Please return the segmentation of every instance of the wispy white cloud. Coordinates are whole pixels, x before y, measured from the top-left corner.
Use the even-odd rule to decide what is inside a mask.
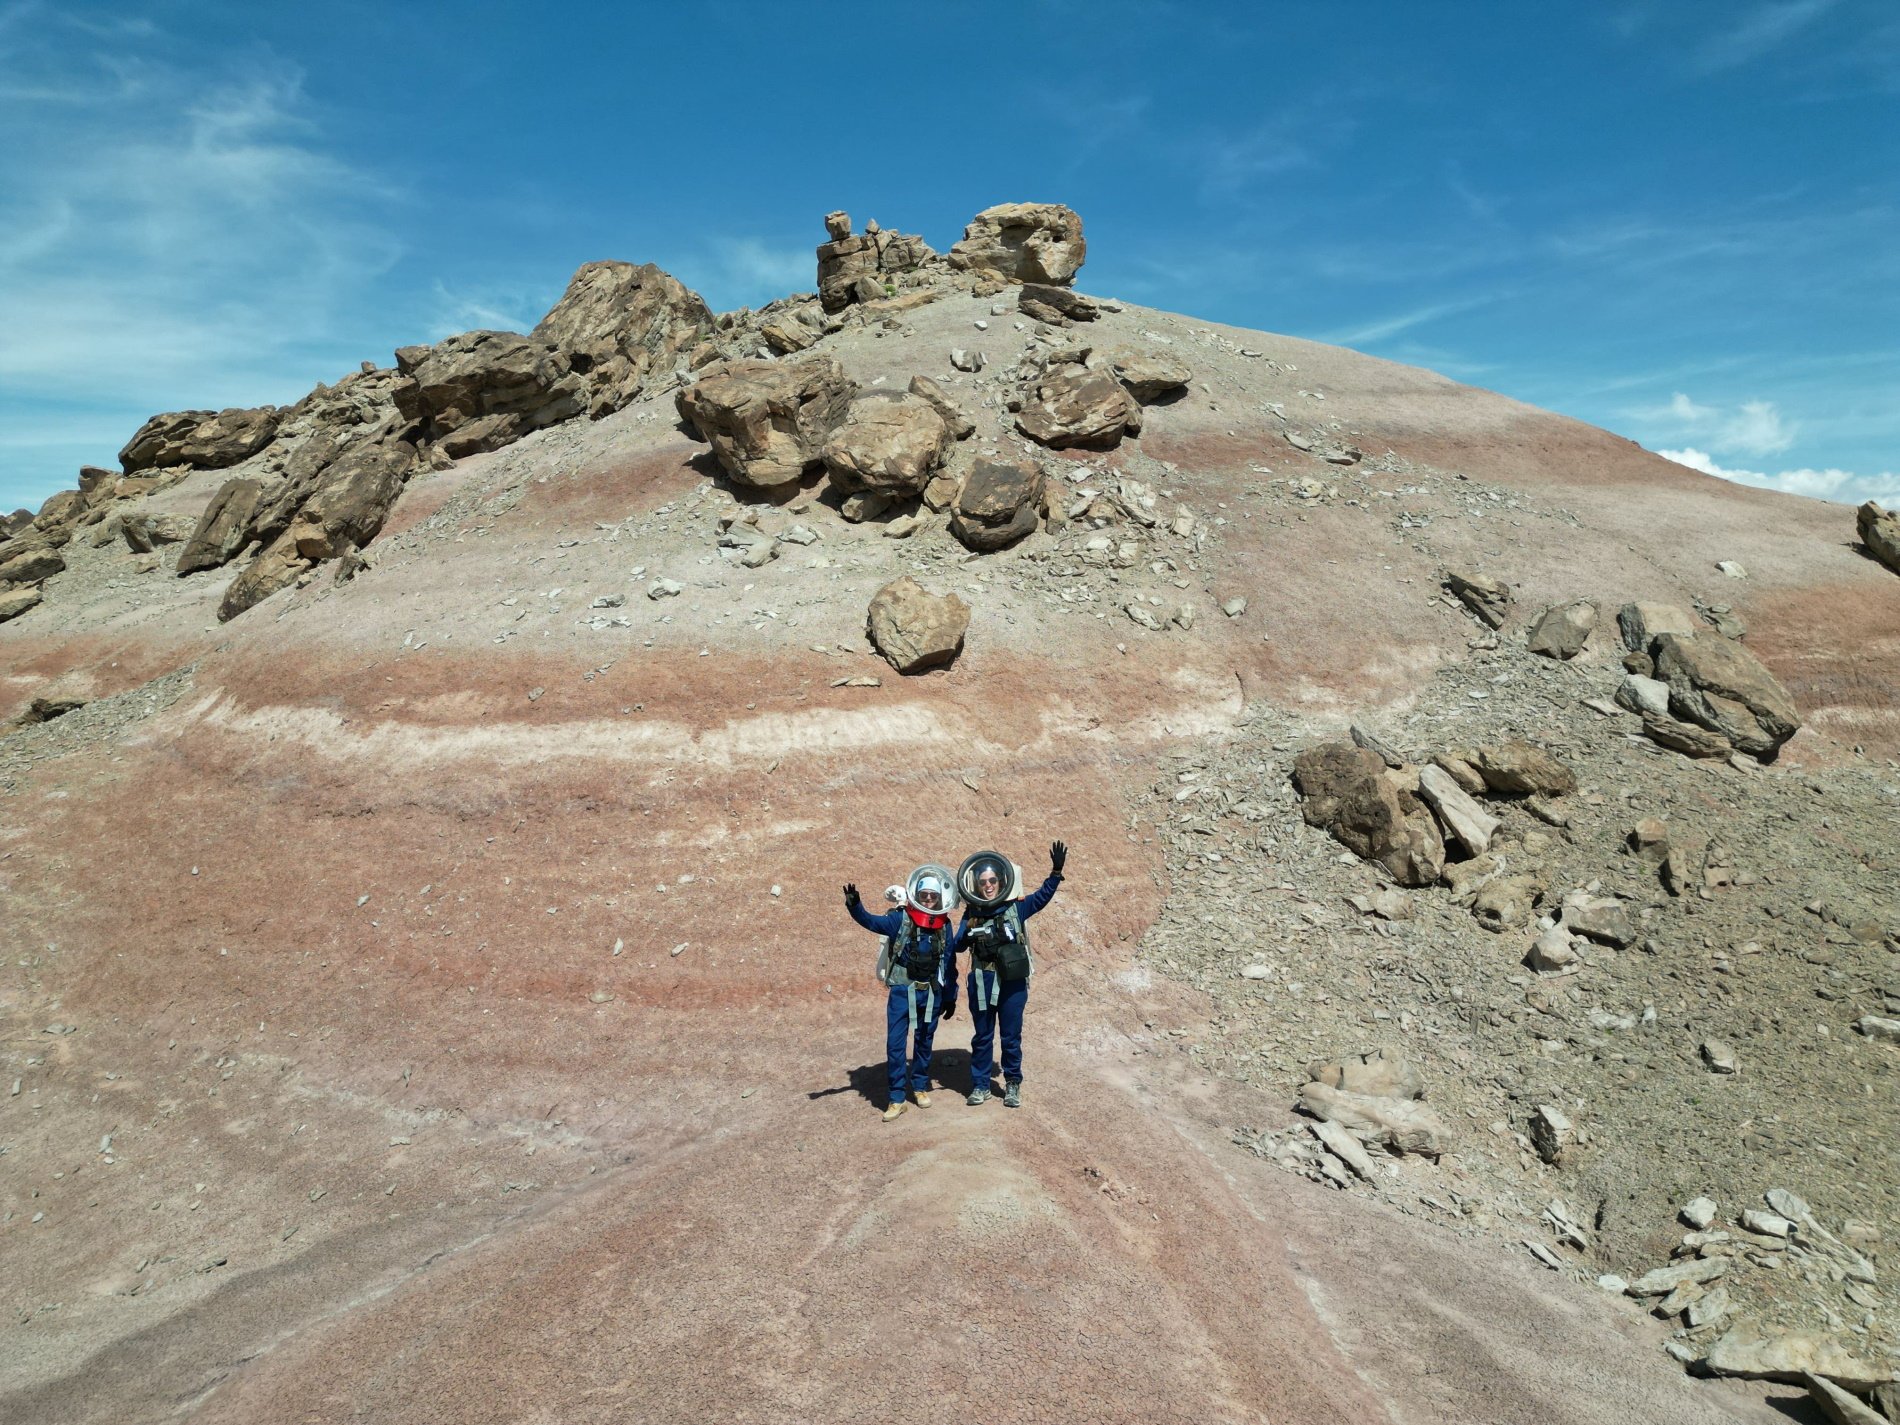
[[[240,68],[208,73],[173,67],[149,25],[84,22],[29,4],[7,12],[0,31],[7,81],[0,85],[0,128],[33,139],[0,149],[0,304],[8,313],[0,335],[0,401],[15,408],[72,413],[75,429],[92,426],[84,412],[113,411],[129,432],[151,410],[292,399],[319,379],[333,379],[360,357],[347,326],[370,308],[374,285],[402,251],[391,220],[404,199],[385,178],[339,158],[327,140],[297,69],[252,50]]]
[[[1338,333],[1325,336],[1319,339],[1338,345],[1355,346],[1378,343],[1400,334],[1441,319],[1488,305],[1502,297],[1500,292],[1462,299],[1428,304]]]
[[[1782,416],[1775,402],[1758,399],[1744,401],[1730,408],[1701,404],[1679,390],[1665,406],[1635,409],[1626,414],[1640,424],[1673,431],[1679,439],[1684,436],[1700,439],[1713,450],[1755,456],[1776,454],[1794,445],[1799,427]]]
[[[1837,468],[1800,468],[1771,473],[1722,466],[1706,451],[1690,447],[1658,451],[1663,457],[1703,473],[1747,485],[1826,500],[1855,504],[1871,499],[1890,506],[1900,501],[1900,472],[1886,471],[1864,475]]]
[[[1705,39],[1690,56],[1693,67],[1700,73],[1711,74],[1743,66],[1772,52],[1833,9],[1838,0],[1771,0],[1754,6],[1724,30]]]
[[[794,292],[816,290],[816,238],[805,244],[779,243],[752,236],[719,239],[675,256],[662,256],[659,264],[702,295],[715,310],[761,305]]]

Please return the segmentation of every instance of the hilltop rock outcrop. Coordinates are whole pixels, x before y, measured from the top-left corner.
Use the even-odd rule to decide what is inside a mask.
[[[559,347],[514,333],[482,330],[455,335],[433,346],[410,346],[397,350],[398,369],[407,380],[394,388],[393,401],[400,414],[453,458],[506,446],[532,431],[583,414],[589,401],[588,383]]]
[[[886,284],[894,287],[897,279],[914,272],[936,255],[919,236],[882,230],[875,221],[868,223],[864,234],[853,234],[849,214],[836,210],[825,217],[829,240],[816,249],[819,299],[825,313],[837,313],[854,304],[878,301],[890,295]]]
[[[199,469],[222,469],[239,463],[266,447],[275,436],[282,411],[274,406],[251,408],[229,408],[218,412],[199,410],[157,414],[147,420],[119,452],[120,465],[127,473],[173,466],[187,466]]]
[[[977,214],[948,254],[950,265],[1000,283],[1038,283],[1059,286],[1069,285],[1087,258],[1081,217],[1068,207],[1056,204],[1010,203],[992,207]]]
[[[713,328],[713,315],[699,295],[653,264],[636,265],[625,261],[596,261],[580,266],[561,298],[533,329],[528,339],[556,348],[588,390],[587,413],[597,418],[616,411],[638,396],[657,375],[670,376],[678,363]]]
[[[798,480],[811,466],[819,463],[824,446],[845,415],[858,389],[835,360],[820,357],[791,362],[748,360],[732,362],[679,393],[675,403],[680,415],[708,442],[723,468],[740,484],[767,489]]]

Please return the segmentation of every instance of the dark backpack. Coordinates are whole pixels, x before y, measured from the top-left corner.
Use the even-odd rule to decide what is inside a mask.
[[[887,938],[884,956],[880,957],[880,979],[889,981],[888,966],[892,964],[901,966],[911,981],[918,984],[936,984],[942,963],[948,926],[933,930],[923,930],[906,912],[903,925],[896,936]]]
[[[975,968],[995,971],[1005,980],[1027,979],[1032,969],[1028,938],[1016,904],[1012,902],[995,915],[984,918],[972,918],[965,932],[965,943],[970,947]]]

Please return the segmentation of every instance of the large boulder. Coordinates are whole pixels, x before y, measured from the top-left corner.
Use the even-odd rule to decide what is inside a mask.
[[[1111,449],[1126,435],[1138,434],[1143,423],[1139,403],[1112,375],[1066,364],[1041,377],[1017,418],[1017,427],[1033,440],[1052,448],[1076,447],[1098,449]]]
[[[886,288],[901,277],[913,272],[936,255],[919,236],[882,230],[873,220],[863,234],[853,235],[849,215],[840,211],[825,217],[829,240],[816,249],[818,289],[822,310],[834,313],[856,303],[876,301],[888,295]]]
[[[57,491],[44,502],[31,522],[33,528],[41,531],[68,529],[87,511],[87,499],[77,489]]]
[[[1853,1347],[1833,1337],[1810,1332],[1765,1328],[1753,1319],[1739,1321],[1711,1345],[1702,1365],[1713,1374],[1803,1382],[1807,1376],[1823,1377],[1856,1392],[1868,1392],[1895,1378],[1892,1367],[1873,1364],[1854,1354]]]
[[[1538,619],[1527,635],[1527,646],[1530,652],[1560,660],[1569,660],[1582,651],[1597,623],[1598,613],[1594,603],[1581,601],[1548,608]]]
[[[1295,759],[1292,778],[1303,799],[1302,814],[1308,825],[1324,830],[1360,857],[1381,864],[1401,885],[1422,886],[1436,882],[1444,866],[1444,844],[1435,819],[1415,795],[1394,784],[1378,754],[1345,741],[1312,748]]]
[[[177,561],[177,573],[181,576],[221,566],[236,556],[246,542],[248,529],[257,507],[262,488],[257,480],[240,478],[226,481],[208,503]]]
[[[1039,527],[1039,506],[1045,484],[1042,470],[1032,462],[978,459],[962,485],[952,509],[950,529],[955,537],[969,548],[984,553],[1007,547]]]
[[[845,414],[858,388],[834,359],[819,357],[793,362],[761,360],[733,361],[679,393],[675,403],[681,416],[707,441],[723,468],[739,483],[763,489],[794,482],[821,459],[821,451]]]
[[[655,377],[670,376],[678,362],[713,328],[713,317],[702,298],[655,265],[599,260],[581,265],[561,298],[535,327],[529,339],[550,345],[566,355],[570,369],[584,378],[590,393],[588,413],[599,418],[630,403]]]
[[[935,405],[923,396],[883,391],[863,394],[854,399],[819,453],[836,487],[845,493],[869,490],[891,495],[919,494],[942,462],[952,435]]]
[[[871,601],[867,614],[867,632],[878,651],[900,674],[913,674],[948,665],[959,655],[970,618],[970,606],[955,595],[933,595],[907,575],[881,588]]]
[[[1618,612],[1618,624],[1626,646],[1631,652],[1647,653],[1654,638],[1664,633],[1692,636],[1697,630],[1697,622],[1690,613],[1679,606],[1652,602],[1637,601],[1624,604]]]
[[[1881,563],[1896,573],[1900,573],[1900,515],[1884,510],[1873,501],[1868,501],[1857,509],[1857,529],[1863,545]]]
[[[1733,640],[1663,633],[1654,638],[1652,646],[1657,678],[1669,685],[1671,711],[1678,719],[1719,733],[1740,750],[1762,758],[1771,757],[1800,726],[1800,715],[1787,691],[1750,651]]]
[[[42,546],[13,554],[0,563],[0,587],[16,585],[37,584],[66,568],[65,558],[55,549]]]
[[[960,441],[968,438],[975,433],[976,424],[936,381],[921,374],[913,375],[907,389],[909,393],[927,400],[943,419],[953,439]]]
[[[952,266],[1008,282],[1031,282],[1062,286],[1070,284],[1086,258],[1086,247],[1080,216],[1065,205],[1014,203],[995,206],[976,215],[947,256]]]
[[[1510,739],[1500,743],[1479,748],[1470,761],[1490,791],[1510,795],[1565,795],[1577,789],[1577,779],[1570,769],[1552,755],[1520,739]]]
[[[389,510],[416,461],[416,449],[406,441],[394,440],[354,445],[325,469],[320,482],[298,509],[286,533],[299,556],[314,563],[334,559],[368,544],[380,530]]]
[[[177,543],[187,538],[194,528],[188,518],[178,515],[134,512],[123,515],[118,521],[118,530],[127,547],[135,553],[153,553],[160,545]]]
[[[1070,288],[1037,282],[1026,282],[1018,292],[1018,308],[1026,317],[1049,324],[1066,327],[1077,321],[1083,322],[1097,320],[1101,311],[1095,302]]]
[[[230,408],[216,412],[202,410],[157,414],[146,421],[118,454],[122,468],[129,474],[140,470],[183,465],[201,469],[219,469],[240,463],[268,445],[275,436],[282,412],[277,407],[266,406],[255,408]]]
[[[295,581],[300,575],[313,566],[313,561],[299,554],[287,529],[265,547],[232,581],[220,602],[218,617],[220,621],[229,621]]]
[[[10,621],[34,607],[41,601],[42,593],[38,585],[0,591],[0,623]]]
[[[568,356],[554,345],[509,332],[473,331],[448,338],[433,346],[410,346],[397,351],[398,370],[406,379],[392,393],[397,410],[452,457],[500,448],[533,431],[580,415],[587,407],[589,391],[585,377],[575,372]]]

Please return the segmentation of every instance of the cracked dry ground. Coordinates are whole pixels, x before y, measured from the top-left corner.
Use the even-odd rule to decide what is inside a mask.
[[[1075,484],[1126,472],[1197,514],[1193,539],[1142,529],[1143,561],[1119,571],[1088,564],[1074,530],[968,565],[938,531],[903,546],[833,520],[817,554],[743,572],[716,559],[717,490],[656,402],[416,481],[356,582],[290,590],[220,629],[215,579],[140,583],[84,548],[35,614],[3,630],[8,700],[78,684],[88,707],[0,741],[0,886],[7,898],[0,1179],[7,1294],[0,1414],[24,1420],[769,1420],[1778,1421],[1789,1387],[1691,1381],[1661,1350],[1665,1329],[1586,1279],[1662,1251],[1672,1192],[1796,1189],[1826,1215],[1893,1212],[1872,1139],[1889,1079],[1840,1028],[1891,961],[1800,907],[1879,898],[1850,840],[1891,836],[1887,774],[1817,733],[1753,781],[1654,759],[1574,704],[1583,671],[1471,653],[1469,620],[1429,599],[1439,561],[1510,548],[1514,520],[1570,531],[1523,597],[1688,597],[1678,564],[1740,554],[1756,573],[1746,614],[1813,724],[1874,744],[1891,724],[1835,635],[1890,619],[1819,508],[1666,472],[1624,443],[1429,376],[1284,339],[1252,336],[1390,464],[1326,477],[1342,495],[1293,493],[1270,388],[1214,329],[1130,308],[1126,320],[1181,342],[1208,389],[1154,414],[1140,448],[1053,466]],[[1362,712],[1409,751],[1478,738],[1477,718],[1547,741],[1598,790],[1539,854],[1553,877],[1651,892],[1613,842],[1641,814],[1723,832],[1757,882],[1653,914],[1656,955],[1627,950],[1554,987],[1512,983],[1519,951],[1428,890],[1415,920],[1370,933],[1336,896],[1371,883],[1294,818],[1283,777],[1293,750]],[[835,890],[996,843],[1029,867],[1055,836],[1072,846],[1071,877],[1038,931],[1026,1107],[969,1110],[953,1098],[884,1126],[874,945],[845,921]],[[1459,1152],[1373,1193],[1336,1193],[1244,1152],[1233,1133],[1283,1125],[1299,1065],[1378,1036],[1412,1051],[1462,1134]],[[947,674],[899,681],[862,651],[864,602],[898,571],[973,599],[969,650]],[[894,332],[838,339],[858,378],[934,372],[972,304],[948,297]],[[1543,1094],[1585,1099],[1592,1154],[1552,1175],[1489,1130]],[[1548,1193],[1602,1218],[1580,1272],[1552,1273],[1515,1245]],[[678,599],[628,601],[626,631],[578,626],[593,596],[634,589],[632,568],[685,583]],[[1131,587],[1203,605],[1193,630],[1150,635],[1119,615]],[[1727,1033],[1743,1071],[1718,1085],[1680,1062],[1691,1023]],[[1175,796],[1184,755],[1264,817]],[[1656,1025],[1599,1035],[1586,1014],[1648,1003]],[[941,1037],[947,1087],[968,1072],[957,1020]],[[1770,506],[1810,553],[1789,556],[1757,527]],[[1233,975],[1256,948],[1283,968],[1264,990]],[[974,379],[959,394],[993,416],[1001,393]],[[1695,533],[1654,533],[1679,508],[1701,512]],[[1454,719],[1463,678],[1493,696]]]

